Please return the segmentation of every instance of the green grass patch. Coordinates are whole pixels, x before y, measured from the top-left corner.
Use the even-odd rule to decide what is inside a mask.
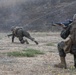
[[[47,46],[56,46],[52,43],[48,43],[48,44],[45,45]]]
[[[29,49],[26,50],[24,50],[20,52],[19,51],[9,52],[8,51],[7,56],[11,56],[20,57],[33,57],[39,54],[45,54],[39,50]]]

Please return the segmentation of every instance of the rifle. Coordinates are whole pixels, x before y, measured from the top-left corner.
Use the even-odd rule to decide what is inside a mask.
[[[72,20],[68,20],[64,22],[56,23],[52,22],[53,27],[54,26],[58,26],[56,25],[60,26],[65,29],[74,21]]]
[[[66,26],[62,23],[52,23],[52,26],[61,26],[62,28],[66,28]]]

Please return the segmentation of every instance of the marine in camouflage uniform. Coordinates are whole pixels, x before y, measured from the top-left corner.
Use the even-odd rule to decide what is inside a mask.
[[[28,44],[30,43],[28,41],[23,39],[23,37],[25,37],[33,41],[37,44],[39,43],[33,38],[32,38],[30,34],[22,28],[20,27],[12,27],[11,32],[12,30],[12,34],[9,34],[8,37],[11,36],[12,36],[12,42],[14,42],[14,38],[16,37],[20,39],[18,40],[22,43],[20,44],[24,44],[26,42]]]
[[[66,41],[61,41],[60,43],[58,43],[58,51],[59,51],[60,60],[62,61],[59,64],[56,64],[54,65],[55,67],[64,68],[66,69],[67,67],[65,58],[67,53],[70,53],[73,54],[74,57],[74,66],[76,68],[76,40],[75,39],[76,39],[76,37],[75,38],[73,34],[75,34],[75,36],[76,36],[76,32],[75,31],[76,31],[76,14],[73,16],[73,23],[67,27],[67,29],[65,29],[61,32],[61,36],[64,39],[68,38]],[[74,30],[75,30],[75,31]],[[70,35],[70,36],[69,36]]]

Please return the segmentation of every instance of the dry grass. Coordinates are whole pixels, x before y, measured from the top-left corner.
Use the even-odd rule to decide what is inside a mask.
[[[38,32],[36,33],[31,33],[30,31],[32,37],[33,36],[39,43],[39,45],[37,45],[33,42],[29,40],[28,40],[30,44],[29,45],[25,44],[20,44],[20,41],[19,43],[18,39],[15,38],[15,43],[11,43],[11,38],[5,37],[7,33],[0,33],[0,37],[2,38],[0,41],[0,75],[76,75],[76,70],[73,65],[74,65],[73,56],[70,54],[68,54],[66,58],[67,64],[68,69],[64,69],[56,68],[55,69],[54,64],[59,63],[60,59],[59,61],[59,57],[56,45],[57,45],[58,42],[62,40],[59,35],[59,33],[48,32],[47,34],[47,32],[43,33]],[[43,54],[38,55],[35,57],[30,58],[28,57],[12,57],[6,56],[8,55],[3,53],[18,51],[19,52],[21,52],[27,50],[27,49],[31,49],[38,50],[41,52],[42,52],[46,53],[42,55]]]

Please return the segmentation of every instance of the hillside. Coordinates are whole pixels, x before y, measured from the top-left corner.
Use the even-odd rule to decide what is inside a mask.
[[[57,27],[52,27],[51,24],[53,22],[59,22],[64,21],[68,19],[72,19],[72,17],[76,12],[75,8],[76,6],[76,1],[74,0],[4,0],[6,1],[0,0],[0,31],[9,31],[12,25],[13,26],[21,26],[26,28],[24,29],[31,31],[29,30],[36,31],[43,31],[54,30],[53,28],[57,29]],[[59,26],[58,28],[60,29]]]

